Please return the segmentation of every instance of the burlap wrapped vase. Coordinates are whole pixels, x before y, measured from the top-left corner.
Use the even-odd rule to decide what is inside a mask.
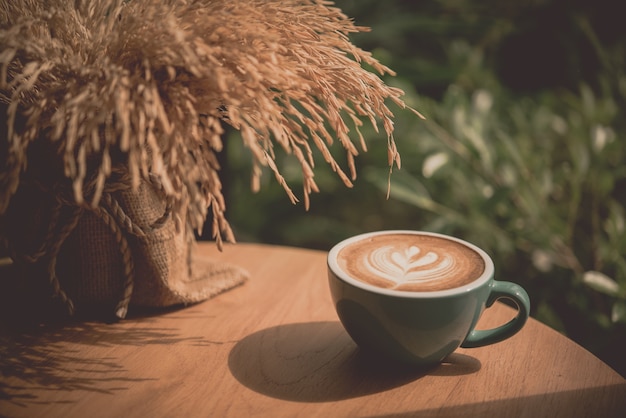
[[[127,182],[108,183],[97,207],[81,205],[34,184],[23,184],[11,203],[6,219],[9,246],[19,280],[28,280],[30,286],[38,286],[41,293],[47,291],[62,302],[70,312],[88,316],[124,318],[129,307],[166,307],[200,302],[243,283],[249,274],[239,267],[194,254],[195,236],[187,225],[176,225],[167,200],[155,177],[140,182],[136,190]]]

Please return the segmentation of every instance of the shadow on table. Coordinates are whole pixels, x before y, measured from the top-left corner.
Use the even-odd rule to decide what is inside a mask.
[[[441,375],[450,376],[474,373],[481,368],[480,362],[472,357],[456,353],[449,356],[443,364],[425,371],[395,364],[383,363],[359,350],[338,322],[313,322],[283,325],[265,329],[247,336],[234,346],[229,357],[229,366],[232,373],[241,383],[253,390],[274,398],[305,402],[320,402],[341,400],[389,390],[428,375]]]
[[[19,406],[41,402],[40,395],[50,391],[82,391],[115,394],[126,390],[136,383],[155,379],[146,377],[132,377],[114,354],[116,346],[135,346],[139,348],[151,345],[171,345],[181,343],[192,343],[201,342],[202,338],[181,338],[176,328],[155,328],[147,324],[152,319],[145,317],[117,324],[108,324],[100,322],[72,322],[42,326],[31,325],[25,328],[6,324],[6,317],[0,319],[0,411],[4,401]],[[97,357],[84,346],[99,347]],[[111,354],[102,356],[102,352]]]

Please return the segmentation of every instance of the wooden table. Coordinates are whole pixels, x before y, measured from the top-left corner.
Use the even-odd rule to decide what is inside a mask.
[[[89,322],[19,334],[1,333],[0,416],[21,417],[282,417],[418,416],[423,417],[603,417],[626,416],[626,380],[576,343],[532,319],[519,334],[504,342],[482,348],[457,350],[445,363],[424,373],[382,367],[359,351],[339,323],[328,292],[324,252],[266,245],[236,244],[219,253],[212,243],[201,243],[198,251],[238,264],[249,271],[252,279],[242,286],[200,304],[154,316],[133,317],[115,324]],[[513,310],[499,303],[484,313],[480,326],[488,328],[513,316]]]

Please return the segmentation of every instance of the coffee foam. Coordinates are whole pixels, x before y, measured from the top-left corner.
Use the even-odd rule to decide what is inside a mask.
[[[378,287],[406,291],[436,291],[460,287],[477,279],[485,270],[485,263],[480,254],[462,243],[442,237],[428,235],[395,233],[370,236],[347,245],[338,252],[337,259],[340,268],[355,279]]]

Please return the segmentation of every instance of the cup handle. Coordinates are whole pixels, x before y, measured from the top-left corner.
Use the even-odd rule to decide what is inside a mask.
[[[522,329],[528,318],[530,309],[530,299],[526,291],[520,286],[514,283],[502,281],[493,281],[491,285],[491,291],[486,303],[486,307],[492,306],[495,301],[502,298],[508,299],[514,302],[517,306],[518,313],[515,317],[507,323],[498,327],[487,330],[472,330],[461,345],[464,348],[472,348],[484,346],[502,341],[512,336]]]

